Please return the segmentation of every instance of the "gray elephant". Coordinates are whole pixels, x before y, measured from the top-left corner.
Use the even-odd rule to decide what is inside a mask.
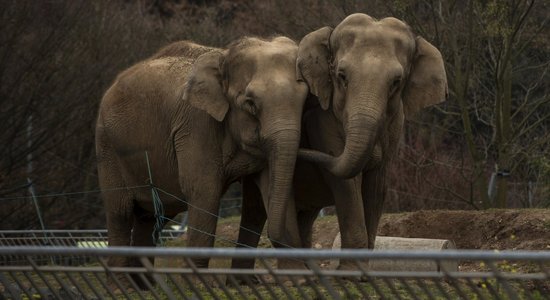
[[[297,44],[288,38],[278,37],[268,41],[255,38],[244,38],[231,44],[224,50],[205,47],[189,42],[180,42],[167,46],[152,57],[127,69],[118,76],[101,101],[96,128],[96,149],[98,162],[99,182],[102,189],[107,218],[109,246],[154,246],[152,236],[155,220],[155,211],[150,184],[158,188],[165,216],[170,219],[183,210],[189,210],[189,231],[187,244],[191,247],[213,247],[220,198],[229,185],[242,176],[266,169],[271,176],[269,213],[274,216],[269,222],[269,235],[283,242],[286,205],[291,194],[291,188],[301,129],[302,108],[308,91],[305,83],[297,81],[295,77],[295,62],[298,50]],[[135,259],[110,257],[108,263],[112,266],[129,266],[139,264]],[[208,267],[208,258],[194,260],[196,267]],[[185,203],[169,195],[184,199]]]
[[[295,202],[288,207],[294,210],[294,218],[287,218],[287,231],[300,236],[303,247],[310,247],[313,222],[322,207],[335,204],[342,238],[342,248],[373,248],[387,188],[386,179],[388,165],[398,146],[405,117],[409,117],[422,108],[445,101],[447,93],[447,83],[443,60],[439,51],[421,37],[415,37],[409,26],[395,18],[376,19],[364,14],[353,14],[344,19],[336,28],[324,27],[305,36],[300,42],[297,63],[297,77],[307,83],[316,100],[308,98],[304,112],[301,143],[294,181]],[[267,214],[252,214],[251,211],[262,209],[264,205],[271,205],[266,197],[268,185],[265,174],[255,175],[244,179],[242,226],[260,233]],[[239,243],[255,247],[258,237],[242,229],[239,235]],[[253,260],[234,261],[233,268],[253,268]],[[338,268],[345,269],[357,268],[353,262],[342,260]],[[267,211],[268,220],[273,216]]]

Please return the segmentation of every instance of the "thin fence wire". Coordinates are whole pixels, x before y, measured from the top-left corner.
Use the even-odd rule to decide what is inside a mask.
[[[123,187],[77,193],[67,193],[64,195],[75,195],[85,193],[90,193],[111,191],[123,189],[134,189],[149,188],[152,192],[155,209],[155,217],[157,221],[152,236],[154,244],[163,243],[162,239],[158,240],[155,238],[161,230],[160,225],[164,221],[169,221],[178,222],[176,221],[165,217],[162,208],[162,201],[160,194],[178,201],[189,207],[192,207],[202,212],[220,219],[226,210],[232,211],[243,204],[234,205],[228,209],[221,207],[217,213],[211,212],[191,203],[185,199],[154,186],[151,181],[149,185],[145,185],[130,187]],[[241,197],[224,197],[219,201],[226,202],[237,200],[242,203]],[[220,239],[219,237],[212,233],[202,231],[193,227],[189,227],[189,229],[197,231],[203,234],[215,237],[216,239]],[[261,236],[261,232],[256,232],[248,228],[240,226],[240,228],[256,235]],[[290,246],[280,241],[270,239],[271,241],[290,248]],[[36,198],[41,197],[60,196],[61,194],[50,194],[37,196]],[[16,197],[14,198],[0,198],[0,200],[15,199],[21,199]],[[238,243],[232,242],[236,244]]]
[[[0,265],[0,292],[5,299],[37,298],[48,299],[94,299],[115,298],[138,299],[550,299],[550,252],[510,251],[420,251],[319,250],[303,249],[164,248],[128,248],[24,247],[0,247],[0,258],[15,254],[26,257],[26,262],[14,265]],[[369,270],[360,266],[366,261],[389,260],[397,261],[426,260],[439,264],[444,261],[466,262],[468,266],[478,266],[457,271],[442,269],[430,271],[399,271]],[[87,256],[94,259],[82,266],[65,265],[62,261],[40,266],[34,259],[39,256],[55,257]],[[128,257],[138,263],[133,267],[110,267],[107,263],[108,257]],[[255,269],[229,269],[230,259],[256,259]],[[276,259],[292,259],[304,262],[304,268],[284,269],[275,269]],[[355,262],[358,268],[344,269],[327,268],[322,262],[337,259]],[[210,269],[194,267],[191,259],[210,257]]]

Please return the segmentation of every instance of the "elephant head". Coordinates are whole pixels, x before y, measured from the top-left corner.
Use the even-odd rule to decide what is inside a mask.
[[[408,25],[395,18],[388,18],[377,20],[365,14],[352,14],[342,21],[336,28],[324,27],[305,36],[300,43],[296,67],[297,77],[307,83],[312,94],[318,97],[322,110],[332,109],[336,118],[342,123],[345,137],[345,146],[342,153],[337,157],[326,155],[305,150],[300,150],[300,155],[309,160],[318,162],[336,176],[346,178],[355,176],[364,168],[370,158],[376,156],[375,142],[388,119],[397,117],[403,120],[403,113],[407,118],[422,108],[445,101],[447,93],[447,83],[443,60],[439,51],[422,37],[415,37]]]
[[[209,52],[200,56],[194,64],[193,69],[184,90],[183,100],[206,112],[219,122],[225,122],[228,134],[245,155],[265,160],[270,173],[269,207],[267,207],[270,218],[268,225],[269,235],[274,239],[282,239],[284,232],[285,214],[287,201],[291,196],[291,186],[300,137],[302,109],[308,92],[307,85],[295,79],[295,64],[298,48],[297,44],[288,38],[278,37],[269,41],[253,38],[244,38],[229,45],[226,50]],[[224,161],[234,159],[230,157],[223,157]],[[246,164],[238,168],[250,168]]]

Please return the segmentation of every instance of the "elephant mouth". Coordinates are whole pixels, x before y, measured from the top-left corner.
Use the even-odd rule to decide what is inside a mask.
[[[266,155],[264,150],[254,145],[250,145],[243,143],[241,143],[241,149],[245,152],[253,156],[264,156]]]

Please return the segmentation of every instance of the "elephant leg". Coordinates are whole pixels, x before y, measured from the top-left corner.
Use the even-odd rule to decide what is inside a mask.
[[[123,211],[113,211],[107,212],[108,245],[117,247],[130,246],[131,242],[131,235],[133,224],[133,212],[128,212],[128,208]],[[128,257],[111,256],[108,260],[108,265],[115,267],[125,267],[130,265]]]
[[[361,175],[348,179],[343,179],[335,176],[323,169],[322,174],[324,181],[330,188],[336,209],[342,241],[342,248],[368,248],[367,235],[365,221],[362,195],[361,194]],[[309,135],[309,140],[312,148],[333,155],[339,155],[345,147],[345,135],[340,121],[338,121],[332,112],[317,108],[317,110],[312,112],[306,119],[305,127]],[[341,262],[341,267],[347,267],[349,262]]]
[[[321,209],[321,208],[304,211],[298,212],[298,226],[303,248],[312,248],[312,240],[313,224],[317,217]]]
[[[123,210],[109,211],[110,205],[107,205],[107,220],[108,242],[109,247],[117,247],[130,246],[131,242],[131,236],[133,220],[133,214],[129,208],[123,209]],[[116,291],[119,290],[119,286],[116,282],[122,285],[122,289],[132,290],[134,287],[125,275],[120,273],[112,273],[113,276],[108,276],[108,283],[111,288]],[[131,264],[131,258],[126,256],[109,256],[106,264],[110,267],[129,267]],[[120,194],[117,197],[117,202],[128,197],[122,193],[117,192],[112,194]]]
[[[368,249],[374,249],[376,236],[381,215],[382,215],[383,207],[387,191],[385,166],[381,168],[367,171],[368,172],[363,173],[362,192],[364,201],[364,213],[366,220],[368,239]]]
[[[115,212],[107,212],[107,220],[108,242],[109,247],[117,247],[130,246],[131,242],[131,236],[133,220],[133,214],[126,211],[123,212],[117,211]],[[108,284],[110,288],[116,292],[120,292],[120,288],[132,291],[135,287],[124,273],[112,273],[108,272]],[[110,267],[127,267],[131,266],[131,257],[123,256],[109,256],[106,264]]]
[[[153,214],[141,211],[135,213],[133,230],[132,233],[132,246],[145,247],[152,247],[156,246],[154,242],[153,231],[156,220]],[[161,224],[164,225],[164,220]]]
[[[251,176],[247,176],[242,178],[242,211],[238,239],[236,247],[239,248],[257,248],[267,218],[266,211],[262,199],[261,192]],[[247,259],[232,259],[231,269],[253,269],[255,264],[255,259],[251,258]],[[234,277],[238,284],[247,284],[246,276],[240,276],[238,275]],[[253,276],[248,279],[254,283],[259,283],[259,279]],[[228,277],[227,284],[234,284]]]
[[[130,246],[131,234],[134,218],[134,195],[128,190],[120,188],[127,186],[121,173],[122,169],[116,158],[112,156],[108,143],[103,148],[107,148],[101,156],[98,164],[99,184],[101,189],[103,190],[102,195],[106,213],[108,236],[108,242],[109,246]],[[108,262],[109,266],[123,267],[128,266],[128,259],[121,257],[109,257]]]
[[[250,176],[245,176],[242,181],[242,193],[243,197],[242,204],[242,212],[240,224],[240,228],[236,247],[239,248],[245,247],[250,248],[257,248],[267,217],[265,208],[262,199],[262,195],[259,189]],[[250,269],[254,268],[255,259],[232,259],[232,268]]]
[[[196,186],[188,205],[188,232],[187,247],[196,247],[213,248],[214,246],[216,228],[220,203],[220,199],[222,195],[222,187],[218,184],[204,184],[200,187]],[[193,264],[198,268],[207,268],[210,258],[207,257],[192,259]],[[216,182],[214,181],[206,181],[209,182]]]
[[[341,248],[361,249],[367,248],[368,244],[368,238],[364,213],[363,202],[361,192],[361,175],[350,179],[344,180],[331,176],[333,175],[326,174],[332,178],[326,182],[329,182],[333,192],[340,231],[341,233]],[[348,260],[340,260],[339,269],[357,269],[357,262]],[[366,267],[366,262],[359,262],[364,267]]]
[[[98,135],[98,141],[101,145],[101,151],[98,151],[98,173],[100,188],[103,190],[102,195],[106,213],[106,222],[108,234],[108,245],[111,247],[126,247],[131,245],[131,235],[134,219],[134,195],[131,191],[121,188],[127,185],[122,175],[123,167],[119,165],[119,161],[109,143],[105,141],[103,135]],[[117,281],[126,289],[132,289],[133,287],[124,274],[118,273],[108,273],[108,284],[114,291],[119,288]],[[130,266],[130,258],[125,256],[109,256],[106,264],[110,267],[126,267]]]
[[[140,209],[136,209],[132,234],[131,246],[140,247],[154,247],[156,246],[153,239],[153,231],[156,220],[152,213],[147,213]],[[151,276],[147,275],[145,279],[136,274],[132,274],[131,277],[140,289],[147,290],[149,287],[145,280],[149,281],[150,285],[153,286],[154,281]],[[129,259],[130,266],[140,267],[144,266],[138,257],[133,257]],[[154,257],[148,257],[149,263],[154,266]]]

